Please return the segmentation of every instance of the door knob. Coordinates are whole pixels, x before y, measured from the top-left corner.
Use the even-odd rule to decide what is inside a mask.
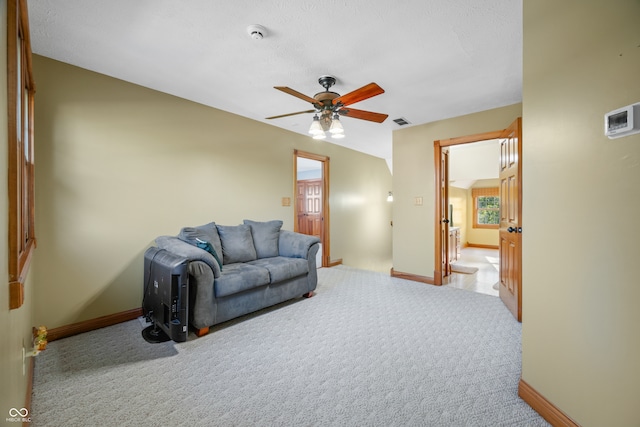
[[[510,233],[517,232],[517,229],[513,227],[508,227],[507,231]]]
[[[443,223],[447,223],[447,225],[450,221],[447,219],[443,219],[442,221]]]

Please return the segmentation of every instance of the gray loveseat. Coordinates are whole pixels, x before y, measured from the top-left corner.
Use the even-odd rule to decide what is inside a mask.
[[[282,221],[260,222],[245,220],[243,224],[236,226],[223,226],[212,223],[196,227],[184,227],[177,236],[159,236],[155,241],[157,246],[189,260],[189,324],[195,328],[198,337],[208,333],[210,326],[301,296],[311,297],[317,285],[316,255],[319,248],[319,238],[281,229]]]

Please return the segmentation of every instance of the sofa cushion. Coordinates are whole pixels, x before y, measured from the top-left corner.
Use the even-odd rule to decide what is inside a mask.
[[[269,273],[271,283],[276,283],[303,275],[308,274],[308,262],[306,259],[298,258],[276,257],[271,258],[264,258],[249,262],[248,264],[266,269]]]
[[[275,257],[279,255],[278,249],[279,235],[283,222],[279,220],[275,220],[264,222],[259,222],[245,219],[243,223],[250,226],[251,231],[256,252],[258,258],[266,258]]]
[[[197,239],[199,239],[211,243],[214,250],[218,255],[222,254],[222,249],[221,242],[216,225],[213,221],[211,223],[195,227],[186,227],[182,228],[178,236],[179,239],[191,244],[197,247]]]
[[[214,280],[215,297],[222,297],[234,294],[246,290],[269,284],[269,270],[246,263],[235,263],[226,265],[220,277]]]
[[[236,226],[217,226],[222,246],[223,262],[224,265],[228,264],[245,262],[257,259],[256,252],[250,228],[249,226],[244,224]]]

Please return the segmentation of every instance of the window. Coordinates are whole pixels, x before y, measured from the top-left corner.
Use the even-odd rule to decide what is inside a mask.
[[[26,0],[7,0],[7,69],[8,89],[7,93],[8,109],[8,154],[9,244],[9,303],[11,309],[19,308],[24,303],[24,283],[35,245],[34,222],[34,155],[33,132],[34,96],[35,88],[32,74],[31,51]]]
[[[476,188],[472,189],[472,194],[474,206],[474,215],[473,228],[490,228],[495,229],[499,228],[500,216],[500,206],[499,189],[495,187],[493,188]]]

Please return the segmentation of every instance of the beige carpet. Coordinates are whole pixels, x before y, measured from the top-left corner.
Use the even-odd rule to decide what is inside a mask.
[[[421,426],[446,427],[545,427],[550,426],[517,395],[521,369],[521,327],[498,298],[476,293],[393,278],[388,275],[340,266],[319,269],[317,295],[309,299],[301,298],[212,328],[209,334],[198,339],[191,333],[185,343],[148,344],[141,336],[142,324],[134,320],[52,342],[35,360],[31,420],[31,427],[48,426],[153,427],[157,426],[222,427],[340,427],[345,426],[390,427]]]

